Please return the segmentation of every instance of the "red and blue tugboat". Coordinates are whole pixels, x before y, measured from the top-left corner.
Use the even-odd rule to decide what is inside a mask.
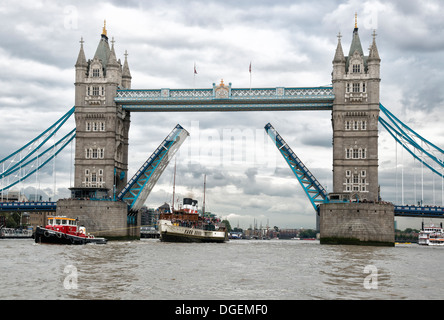
[[[107,240],[104,238],[97,238],[92,235],[86,233],[85,227],[81,226],[79,228],[77,219],[69,218],[62,216],[50,216],[46,227],[37,227],[35,233],[35,243],[56,244],[81,245],[91,243],[102,244],[106,244]]]

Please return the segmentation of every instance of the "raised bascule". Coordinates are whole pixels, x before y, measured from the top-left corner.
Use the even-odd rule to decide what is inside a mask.
[[[381,201],[378,178],[378,127],[380,123],[402,146],[415,156],[413,149],[425,154],[441,168],[441,172],[436,170],[422,157],[417,159],[427,167],[442,177],[443,162],[423,148],[423,143],[444,154],[443,151],[420,136],[401,122],[380,103],[380,70],[381,60],[377,48],[375,31],[367,56],[363,51],[356,21],[348,56],[344,55],[340,33],[333,61],[332,86],[305,88],[280,87],[268,88],[234,88],[231,83],[225,84],[223,80],[207,89],[170,89],[166,88],[139,90],[130,88],[132,78],[126,52],[123,64],[116,56],[113,40],[109,41],[105,23],[94,58],[86,60],[82,39],[75,69],[75,106],[53,126],[15,153],[0,161],[2,167],[0,192],[3,192],[33,174],[50,161],[75,137],[75,177],[70,199],[60,200],[56,203],[0,204],[0,211],[28,210],[33,211],[45,210],[69,217],[79,218],[91,232],[111,239],[140,237],[140,209],[147,199],[152,189],[176,152],[189,134],[180,124],[176,126],[132,178],[128,180],[128,146],[131,112],[148,112],[298,111],[325,110],[332,113],[333,145],[333,191],[329,194],[270,123],[265,126],[266,131],[300,183],[316,212],[321,243],[346,244],[394,245],[394,216],[444,217],[444,208],[434,208],[392,205]],[[71,114],[75,116],[76,128],[43,153],[40,149],[57,131]],[[14,173],[36,160],[37,165],[23,175],[5,184],[5,177],[18,177]],[[379,115],[382,110],[388,121]]]

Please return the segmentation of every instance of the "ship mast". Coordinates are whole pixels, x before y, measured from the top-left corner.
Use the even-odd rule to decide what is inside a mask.
[[[177,159],[175,159],[174,173],[173,184],[173,191],[172,208],[172,212],[170,213],[174,213],[174,204],[175,194],[175,190],[176,174],[176,167]]]
[[[205,200],[206,184],[206,173],[204,176],[204,192],[203,201],[202,214],[203,219],[205,215]]]

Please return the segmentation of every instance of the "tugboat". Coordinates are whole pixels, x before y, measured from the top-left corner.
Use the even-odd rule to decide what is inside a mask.
[[[52,216],[48,218],[48,224],[44,227],[37,227],[34,236],[36,243],[53,244],[81,245],[90,243],[101,244],[106,244],[107,240],[104,238],[97,238],[92,235],[86,233],[86,229],[82,226],[78,227],[78,219],[68,218],[64,216]]]

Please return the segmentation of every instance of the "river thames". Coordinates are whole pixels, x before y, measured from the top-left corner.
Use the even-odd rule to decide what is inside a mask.
[[[154,239],[125,242],[109,242],[105,245],[65,246],[36,244],[31,240],[0,240],[1,253],[0,268],[3,277],[0,289],[0,299],[47,300],[201,300],[369,300],[377,299],[386,300],[414,299],[437,300],[444,298],[444,247],[421,247],[415,244],[401,244],[391,248],[383,247],[337,246],[320,245],[318,241],[276,240],[261,241],[251,240],[233,240],[223,244],[194,244],[164,243]]]

